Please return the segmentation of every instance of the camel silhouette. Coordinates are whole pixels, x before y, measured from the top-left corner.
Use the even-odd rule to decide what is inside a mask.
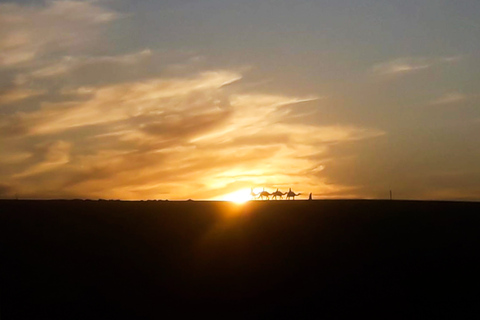
[[[273,199],[277,200],[277,197],[280,197],[280,199],[283,199],[283,195],[288,194],[285,192],[286,193],[282,193],[282,192],[278,190],[278,187],[277,190],[271,194],[272,196],[272,201]]]
[[[297,196],[301,194],[301,193],[296,194],[296,193],[291,190],[291,188],[289,188],[289,193],[288,191],[286,199],[288,200],[292,199],[295,200],[295,196]]]
[[[269,200],[271,199],[269,197],[273,194],[271,194],[267,191],[263,190],[262,193],[261,191],[258,197],[259,198],[262,200],[264,200],[264,197],[266,197],[268,201]]]

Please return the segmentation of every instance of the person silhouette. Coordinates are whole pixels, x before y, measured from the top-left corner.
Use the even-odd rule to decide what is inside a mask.
[[[310,193],[309,196],[309,200],[312,200],[312,193]]]

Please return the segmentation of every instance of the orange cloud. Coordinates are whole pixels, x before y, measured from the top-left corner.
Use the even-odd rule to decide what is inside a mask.
[[[43,90],[38,90],[23,88],[19,88],[17,87],[0,92],[0,105],[8,104],[12,103],[26,99],[43,94],[46,92]]]
[[[24,164],[23,169],[9,178],[14,180],[31,181],[39,187],[39,195],[49,172],[61,172],[57,178],[47,181],[52,190],[60,190],[64,196],[123,198],[133,199],[159,197],[172,198],[212,198],[232,190],[225,190],[239,186],[280,184],[294,186],[314,186],[317,182],[308,172],[318,172],[321,165],[311,159],[310,155],[328,151],[328,144],[371,138],[382,135],[382,131],[350,126],[319,126],[285,122],[295,111],[295,104],[315,101],[315,97],[300,98],[277,95],[231,92],[224,86],[241,78],[240,74],[229,71],[203,72],[191,77],[164,79],[160,78],[143,81],[78,89],[85,97],[78,101],[43,103],[41,110],[11,116],[17,121],[7,121],[25,129],[16,139],[27,140],[42,136],[46,139],[66,139],[70,142],[52,143],[47,154],[56,154],[57,157],[44,156]]]

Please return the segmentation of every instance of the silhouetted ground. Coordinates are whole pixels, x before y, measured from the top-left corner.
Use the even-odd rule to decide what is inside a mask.
[[[443,317],[459,319],[476,316],[480,312],[478,275],[480,264],[480,203],[385,201],[258,201],[240,205],[217,202],[127,202],[105,201],[0,201],[0,319],[134,319],[170,317],[181,315],[256,319],[277,316],[304,318],[336,318],[347,315],[357,317],[363,314],[385,318],[426,318]]]

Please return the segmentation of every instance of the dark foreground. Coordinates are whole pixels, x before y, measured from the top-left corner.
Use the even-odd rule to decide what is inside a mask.
[[[288,201],[252,202],[242,206],[226,203],[198,202],[29,201],[0,201],[0,319],[135,319],[206,315],[210,318],[261,318],[279,316],[310,318],[370,315],[385,318],[431,318],[435,317],[460,318],[473,317],[480,312],[480,282],[477,277],[480,269],[480,203],[373,201]]]

